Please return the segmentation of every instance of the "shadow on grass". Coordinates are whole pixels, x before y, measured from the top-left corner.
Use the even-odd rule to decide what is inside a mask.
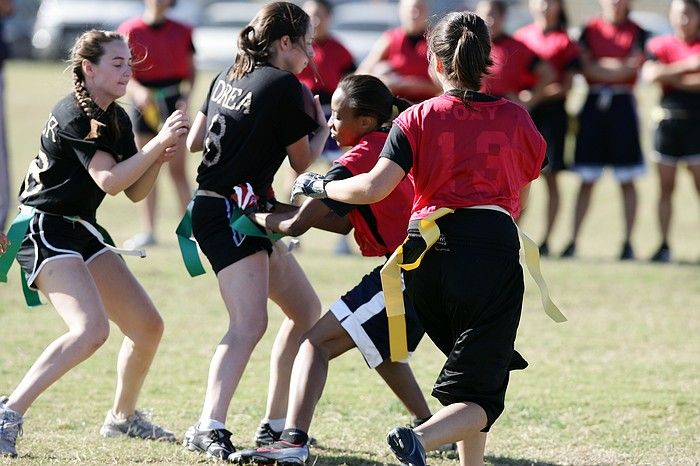
[[[495,456],[485,456],[485,462],[490,465],[497,466],[560,466],[559,464],[555,463],[535,461],[527,459],[511,458],[507,457]]]
[[[397,464],[395,459],[389,453],[383,461],[376,461],[368,460],[366,456],[373,456],[368,452],[362,452],[358,451],[354,455],[342,450],[331,448],[326,449],[324,448],[316,454],[312,454],[307,463],[314,466],[384,466]],[[485,459],[486,464],[494,466],[562,466],[557,463],[544,462],[527,459],[513,458],[498,456],[486,456]],[[429,464],[431,457],[440,457],[444,459],[452,459],[458,462],[458,457],[456,452],[450,452],[446,453],[431,453],[428,457]]]

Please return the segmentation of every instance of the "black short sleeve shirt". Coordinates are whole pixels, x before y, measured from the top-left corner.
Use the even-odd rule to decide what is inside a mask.
[[[57,103],[49,115],[41,135],[39,153],[31,162],[20,191],[19,202],[25,205],[33,206],[43,211],[59,215],[78,216],[90,220],[95,219],[97,209],[105,196],[105,192],[101,190],[90,175],[87,169],[96,151],[100,150],[111,154],[117,162],[130,158],[137,152],[130,121],[125,111],[114,102],[97,120],[108,125],[97,139],[85,140],[90,131],[90,120],[79,106],[72,93]],[[110,129],[111,122],[116,120],[116,129]]]
[[[251,183],[256,194],[264,194],[272,182],[274,175],[286,156],[286,146],[290,145],[318,128],[316,121],[304,112],[301,84],[293,74],[268,65],[261,65],[239,80],[229,80],[227,70],[214,79],[205,102],[199,110],[207,116],[207,128],[205,136],[202,161],[198,169],[197,181],[201,189],[214,191],[225,196],[230,195],[234,186],[244,183]]]

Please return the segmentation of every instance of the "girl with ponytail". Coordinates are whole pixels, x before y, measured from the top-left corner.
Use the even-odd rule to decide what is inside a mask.
[[[239,35],[237,56],[232,66],[215,78],[195,120],[187,142],[191,152],[203,151],[197,178],[198,187],[192,209],[192,232],[217,276],[219,287],[228,315],[226,330],[211,360],[206,392],[200,418],[185,434],[185,447],[225,461],[235,450],[225,423],[230,403],[251,353],[266,330],[268,297],[277,303],[286,316],[273,345],[266,415],[255,437],[256,444],[270,443],[277,439],[284,423],[291,368],[301,337],[320,316],[320,301],[294,257],[280,251],[262,229],[256,234],[241,234],[230,226],[230,217],[257,209],[274,209],[276,202],[271,188],[273,177],[286,157],[297,172],[304,171],[319,155],[328,137],[328,130],[318,98],[314,100],[315,115],[309,116],[305,111],[301,84],[295,75],[307,66],[313,53],[311,46],[313,28],[306,13],[298,6],[285,2],[273,2],[265,5]]]
[[[0,398],[0,455],[16,456],[16,437],[22,426],[24,413],[40,395],[70,370],[93,354],[108,338],[111,319],[126,336],[118,358],[117,389],[113,405],[100,431],[106,437],[126,436],[171,441],[175,440],[173,433],[154,424],[135,408],[139,393],[158,346],[163,330],[162,319],[148,296],[119,255],[135,252],[115,249],[106,233],[96,222],[96,211],[106,194],[115,195],[123,191],[134,203],[143,199],[153,186],[161,167],[182,146],[188,127],[187,117],[180,110],[171,114],[156,137],[138,151],[135,145],[131,124],[126,113],[115,101],[123,96],[132,74],[130,51],[122,36],[113,32],[92,30],[80,35],[72,49],[70,62],[75,89],[54,107],[42,132],[39,153],[31,163],[19,195],[22,211],[14,223],[27,232],[15,241],[17,258],[29,288],[43,293],[64,321],[69,330],[49,344],[9,397]]]
[[[308,432],[315,408],[323,392],[330,360],[356,347],[362,354],[368,366],[375,369],[397,395],[417,424],[430,417],[430,411],[407,361],[393,362],[389,360],[388,324],[379,274],[382,266],[377,266],[352,289],[330,306],[330,311],[323,316],[304,337],[295,360],[285,427],[279,442],[263,448],[241,451],[233,458],[238,462],[265,461],[303,465],[309,457]],[[405,178],[386,199],[368,206],[358,206],[327,200],[309,199],[299,208],[291,207],[286,213],[255,213],[255,220],[268,229],[295,236],[300,235],[313,227],[344,234],[352,230],[363,256],[388,257],[403,240],[413,198],[413,189],[409,180]],[[331,97],[331,135],[341,147],[349,148],[336,162],[324,178],[340,180],[369,171],[374,165],[387,138],[390,122],[398,112],[408,108],[409,102],[395,97],[379,78],[367,75],[355,75],[344,78]],[[414,310],[410,307],[407,312],[408,348],[413,351],[424,334]]]
[[[306,172],[298,178],[292,193],[352,204],[371,204],[388,196],[406,177],[412,180],[415,190],[408,227],[408,238],[388,264],[386,279],[400,288],[399,266],[404,265],[403,277],[408,298],[428,336],[448,358],[431,392],[444,406],[427,421],[413,429],[398,426],[387,435],[389,447],[403,465],[425,466],[425,452],[447,443],[458,442],[461,465],[482,465],[487,432],[502,412],[510,370],[524,368],[527,364],[514,348],[524,292],[523,275],[519,260],[518,231],[513,219],[519,215],[531,181],[538,177],[546,145],[526,110],[518,104],[478,92],[491,61],[489,34],[485,22],[472,12],[455,12],[442,17],[428,36],[430,69],[442,86],[444,94],[411,107],[396,118],[377,163],[367,172],[340,180]],[[387,304],[397,302],[390,285],[384,289]]]

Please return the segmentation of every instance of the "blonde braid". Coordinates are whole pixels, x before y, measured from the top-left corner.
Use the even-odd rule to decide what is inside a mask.
[[[81,109],[90,119],[90,131],[84,139],[97,139],[102,133],[103,129],[108,125],[97,120],[103,112],[92,99],[86,87],[81,63],[86,59],[93,63],[98,63],[104,52],[103,44],[117,40],[125,41],[122,35],[115,32],[98,30],[93,29],[82,34],[76,41],[71,51],[69,62],[72,70],[74,94]],[[120,133],[115,121],[110,124],[116,136]]]
[[[90,119],[90,131],[85,138],[87,140],[100,138],[99,137],[103,128],[107,126],[103,123],[99,122],[96,118],[97,106],[90,96],[86,88],[82,79],[74,72],[73,80],[75,97],[79,105],[83,111]]]

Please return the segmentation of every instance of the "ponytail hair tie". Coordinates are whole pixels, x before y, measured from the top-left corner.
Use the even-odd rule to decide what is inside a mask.
[[[91,118],[90,123],[90,131],[85,138],[85,140],[92,140],[97,139],[100,137],[102,130],[106,125],[94,118]]]

